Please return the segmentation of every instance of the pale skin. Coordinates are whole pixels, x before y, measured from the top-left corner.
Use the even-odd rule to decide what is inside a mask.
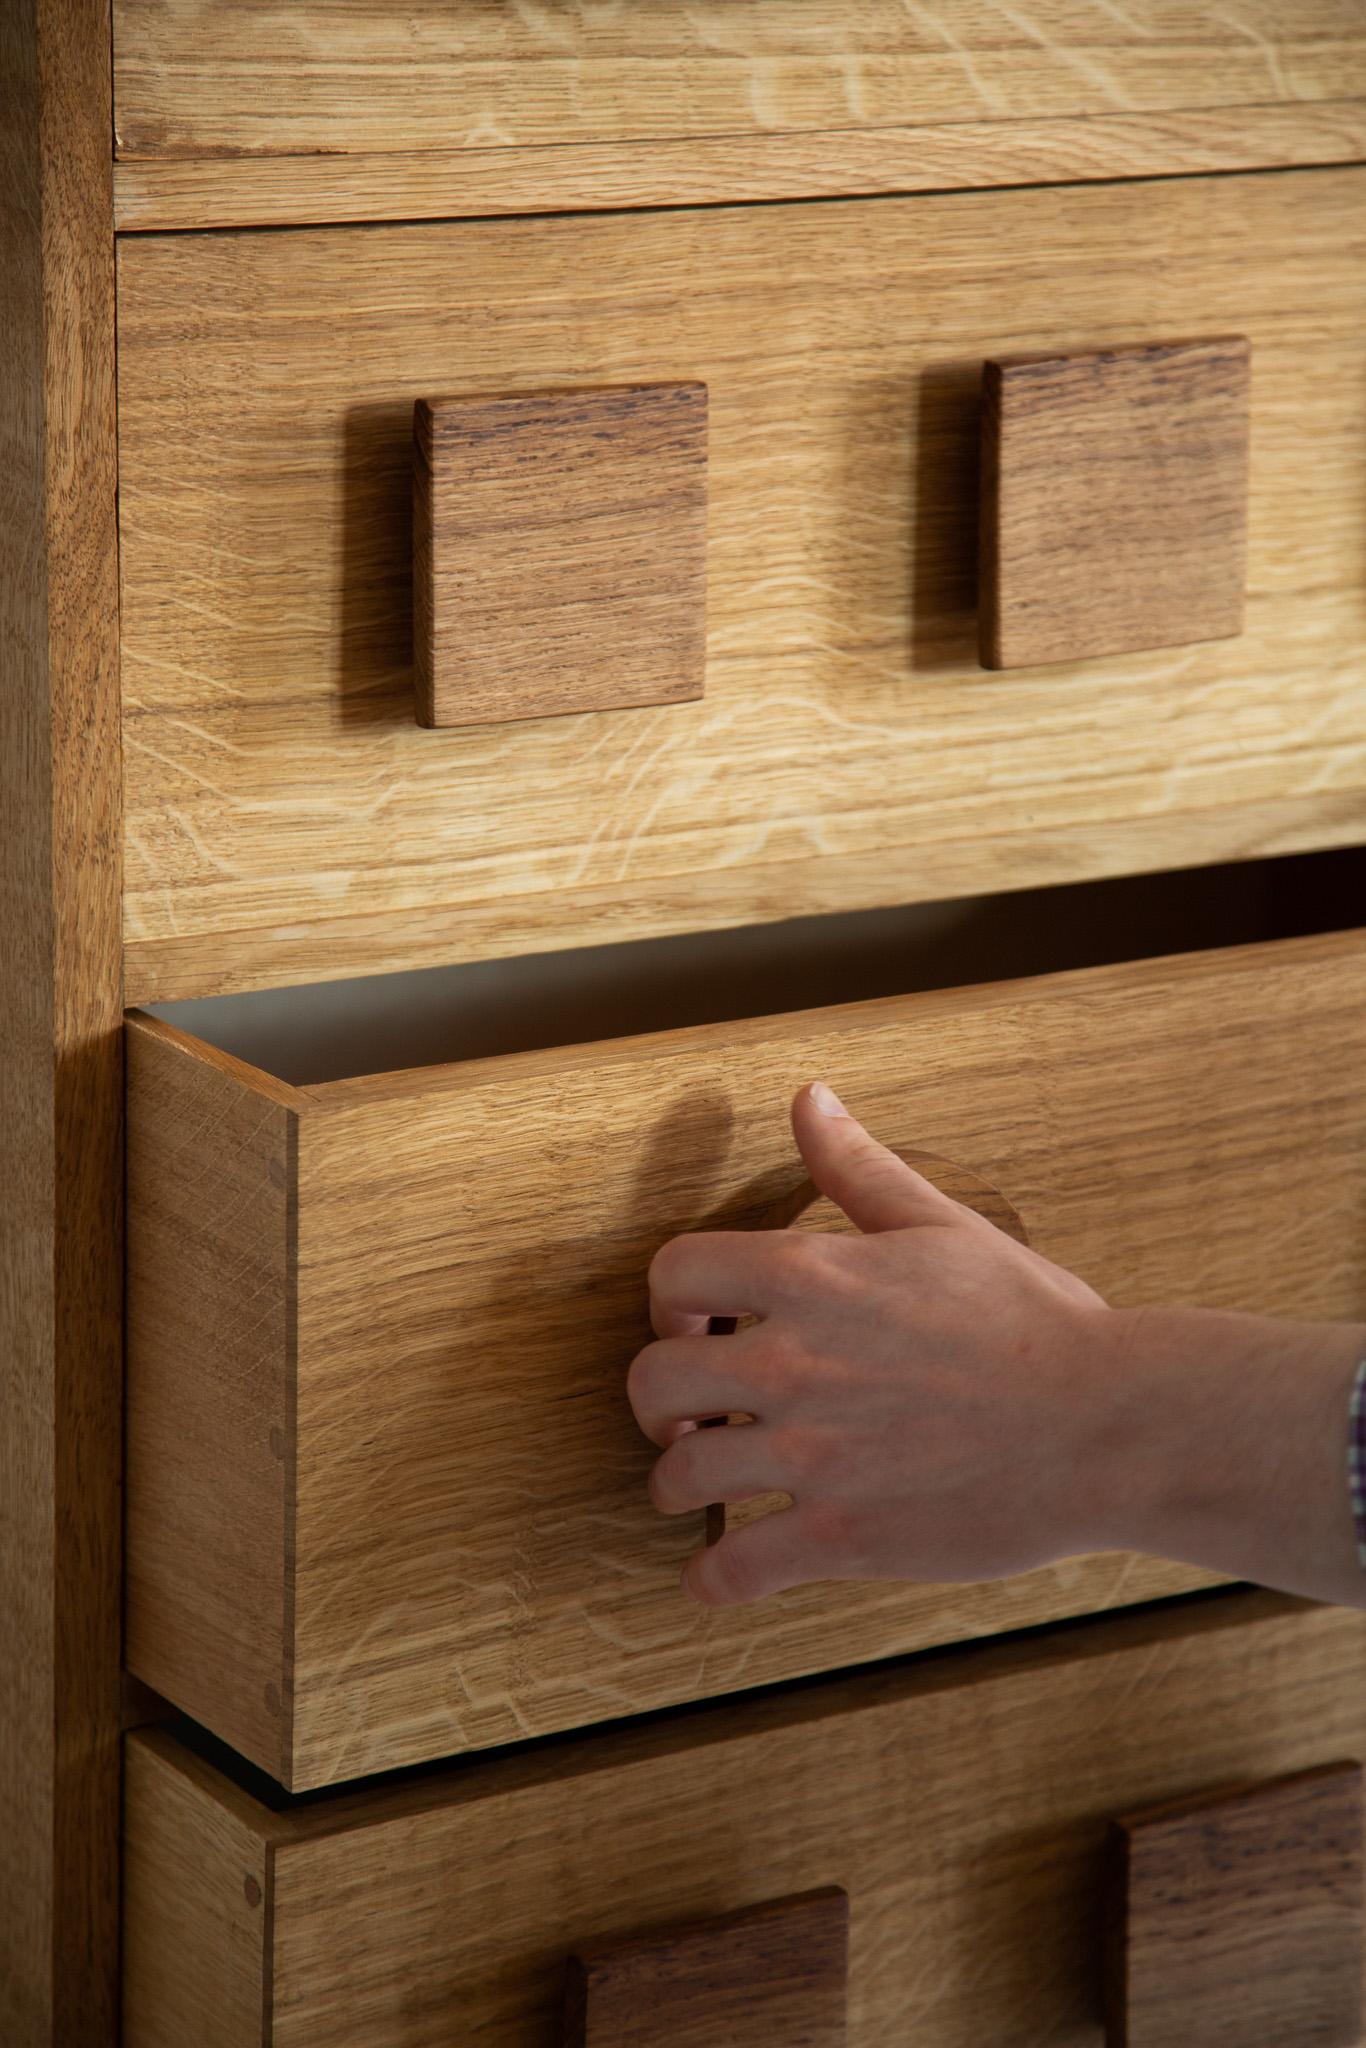
[[[819,1081],[800,1091],[791,1111],[796,1142],[810,1176],[862,1235],[772,1231],[692,1233],[663,1246],[649,1272],[653,1341],[632,1362],[628,1393],[642,1430],[662,1451],[650,1478],[652,1501],[666,1515],[783,1491],[794,1503],[694,1553],[683,1586],[704,1605],[738,1605],[814,1580],[978,1581],[1013,1574],[1064,1556],[1116,1548],[1144,1551],[1320,1600],[1366,1608],[1366,1591],[1346,1478],[1347,1414],[1355,1369],[1366,1353],[1366,1324],[1301,1323],[1183,1307],[1111,1308],[1086,1284],[953,1201],[885,1149]],[[758,1319],[726,1338],[706,1334],[712,1315]],[[715,1429],[697,1425],[726,1414],[754,1421]]]

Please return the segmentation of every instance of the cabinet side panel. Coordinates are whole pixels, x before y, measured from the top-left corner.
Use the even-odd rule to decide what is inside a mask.
[[[106,2045],[116,2031],[121,1260],[120,846],[109,18],[104,0],[0,0],[0,936],[0,1608],[0,2040]]]
[[[294,1463],[289,1386],[292,1368],[295,1133],[292,1110],[246,1085],[229,1063],[198,1057],[169,1034],[135,1022],[128,1032],[127,1662],[132,1671],[268,1771],[281,1773],[291,1709],[286,1633],[288,1507]]]

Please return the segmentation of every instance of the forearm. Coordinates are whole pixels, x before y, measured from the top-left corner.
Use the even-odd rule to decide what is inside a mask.
[[[1111,1311],[1116,1399],[1103,1403],[1091,1508],[1099,1538],[1325,1601],[1366,1607],[1366,1574],[1359,1560],[1347,1473],[1348,1413],[1356,1367],[1366,1355],[1366,1325],[1312,1324],[1182,1308]]]

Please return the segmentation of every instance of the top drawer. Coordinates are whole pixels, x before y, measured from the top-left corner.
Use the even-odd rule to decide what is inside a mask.
[[[277,0],[115,0],[116,134],[122,157],[397,151],[726,137],[961,122],[1310,101],[1366,90],[1366,47],[1357,0],[1241,0],[1237,22],[1207,0],[1135,0],[1122,10],[1076,0],[1009,6],[946,0],[929,9],[889,0],[712,0],[685,8],[675,0],[638,0],[606,7],[554,0],[532,7],[501,0]]]
[[[128,994],[138,1000],[729,924],[1360,839],[1366,708],[1366,169],[791,207],[124,240],[120,253],[120,432]],[[434,732],[414,719],[411,469],[416,400],[661,383],[708,386],[706,667],[703,700]],[[1251,341],[1252,410],[1246,625],[1240,638],[990,673],[978,667],[976,561],[979,400],[985,358],[1233,333]]]

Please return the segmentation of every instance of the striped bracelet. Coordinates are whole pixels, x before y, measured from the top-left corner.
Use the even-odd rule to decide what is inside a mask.
[[[1366,1358],[1357,1367],[1351,1398],[1348,1451],[1348,1474],[1358,1542],[1358,1555],[1362,1566],[1366,1569]]]

